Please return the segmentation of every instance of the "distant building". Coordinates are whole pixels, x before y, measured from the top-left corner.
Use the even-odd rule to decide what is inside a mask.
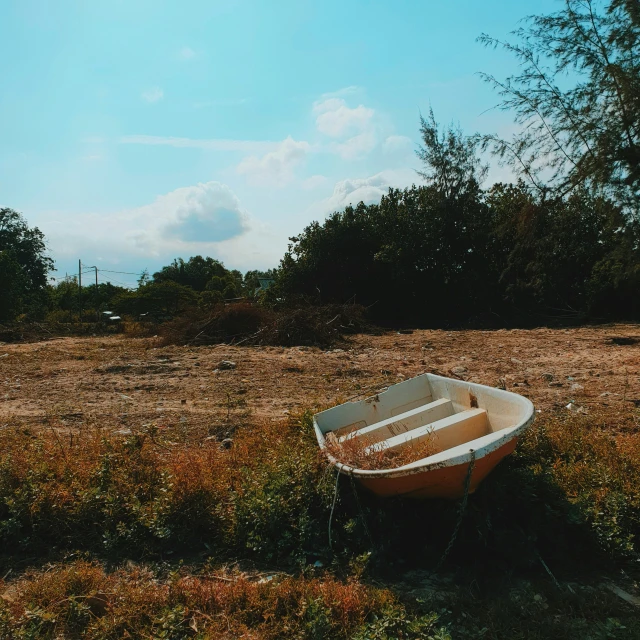
[[[258,288],[254,291],[256,295],[261,292],[265,291],[273,284],[275,280],[270,278],[258,278],[259,284]]]

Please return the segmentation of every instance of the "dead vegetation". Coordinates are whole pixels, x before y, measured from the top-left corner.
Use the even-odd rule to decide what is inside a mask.
[[[221,304],[206,312],[194,309],[184,315],[162,325],[159,330],[164,344],[187,344],[200,345],[224,343],[271,346],[309,346],[328,347],[341,341],[346,335],[365,331],[371,327],[366,321],[364,308],[357,305],[330,305],[322,307],[312,306],[276,311],[251,303],[242,302],[233,304]]]
[[[420,460],[434,454],[437,450],[432,434],[417,442],[411,441],[401,448],[390,449],[385,442],[379,442],[374,439],[365,436],[337,438],[330,432],[326,439],[326,452],[339,462],[355,469],[373,470],[392,469]]]

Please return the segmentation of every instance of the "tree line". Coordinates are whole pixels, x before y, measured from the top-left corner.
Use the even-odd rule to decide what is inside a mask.
[[[194,308],[207,309],[224,301],[255,297],[260,276],[275,280],[259,301],[275,308],[355,302],[368,307],[371,318],[382,324],[411,324],[416,326],[525,325],[565,321],[636,319],[640,318],[640,11],[637,0],[567,0],[556,14],[531,17],[509,43],[483,34],[479,39],[487,46],[504,48],[519,60],[519,74],[503,79],[485,73],[484,77],[500,94],[499,107],[514,114],[519,130],[510,140],[487,134],[467,135],[456,126],[440,127],[432,112],[420,120],[421,185],[391,190],[376,204],[350,206],[312,224],[290,240],[289,248],[275,271],[242,274],[207,256],[176,260],[153,275],[144,274],[134,292],[111,285],[93,285],[79,291],[73,279],[52,286],[46,277],[54,265],[46,254],[44,237],[12,209],[0,209],[0,322],[22,317],[70,319],[82,309],[112,307],[116,312],[162,320]],[[516,183],[485,185],[489,150],[497,162],[509,165],[516,174]]]

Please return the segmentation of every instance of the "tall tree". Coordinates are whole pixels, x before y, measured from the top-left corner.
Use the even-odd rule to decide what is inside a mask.
[[[44,236],[38,228],[30,228],[22,215],[10,208],[0,208],[0,320],[10,320],[33,304],[45,294],[48,274],[53,268],[53,261],[46,254]]]
[[[504,42],[484,34],[479,38],[485,45],[502,48],[514,55],[520,64],[519,74],[500,80],[493,75],[483,74],[484,78],[497,89],[501,97],[500,108],[513,111],[521,129],[511,140],[486,135],[485,145],[527,178],[541,191],[553,190],[562,195],[580,187],[594,188],[613,198],[629,212],[637,214],[640,203],[640,5],[637,0],[565,0],[561,10],[553,14],[528,18],[526,26],[513,32],[519,43]]]
[[[486,176],[487,168],[481,161],[478,154],[479,142],[478,136],[466,136],[458,126],[450,125],[441,132],[431,108],[427,118],[420,116],[420,131],[423,144],[416,153],[424,166],[423,170],[417,172],[429,185],[433,186],[447,199],[456,197],[469,189],[474,190],[480,185]]]

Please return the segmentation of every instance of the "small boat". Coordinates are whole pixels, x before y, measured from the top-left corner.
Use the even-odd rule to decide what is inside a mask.
[[[381,497],[442,498],[455,499],[463,496],[466,488],[471,494],[502,459],[514,451],[518,439],[534,420],[534,406],[527,398],[504,390],[427,373],[394,385],[374,396],[362,400],[342,404],[314,415],[314,427],[319,446],[339,472],[353,477],[368,490]],[[342,446],[359,444],[366,455],[387,451],[397,453],[411,446],[421,458],[399,466],[391,464],[382,468],[360,468],[339,461]],[[429,449],[419,449],[426,441]]]

